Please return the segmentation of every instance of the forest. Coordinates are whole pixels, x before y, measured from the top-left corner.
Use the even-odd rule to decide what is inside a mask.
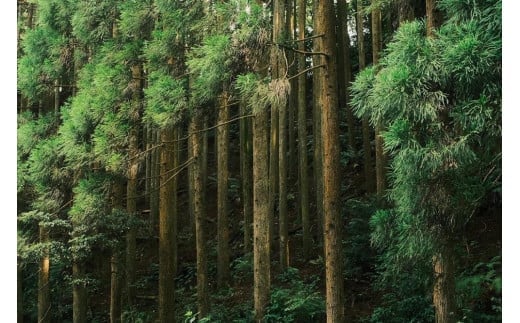
[[[17,322],[225,322],[385,322],[502,322],[502,1],[496,0],[17,0]]]

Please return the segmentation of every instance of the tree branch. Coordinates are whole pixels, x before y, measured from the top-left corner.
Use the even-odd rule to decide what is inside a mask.
[[[314,66],[304,70],[288,78],[287,80],[290,80],[299,76],[307,72],[320,67],[324,67],[326,66],[325,64],[321,64],[321,65]]]
[[[237,117],[229,120],[228,121],[217,124],[208,128],[198,130],[194,132],[189,133],[188,135],[182,138],[170,141],[163,141],[163,143],[168,143],[177,142],[189,139],[192,135],[203,132],[211,130],[216,128],[233,122],[244,118],[252,117],[255,115],[251,114],[250,115],[246,115]]]
[[[325,36],[325,34],[319,34],[321,35],[316,35],[308,37],[301,39],[297,39],[291,41],[293,42],[299,42],[308,40],[316,38],[319,38]]]

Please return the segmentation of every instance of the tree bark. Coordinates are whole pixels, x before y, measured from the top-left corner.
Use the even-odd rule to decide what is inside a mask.
[[[303,251],[305,258],[310,257],[312,245],[311,228],[311,224],[309,212],[309,192],[307,150],[307,132],[306,125],[307,121],[306,114],[306,75],[305,73],[298,76],[298,138],[299,182],[299,204],[303,230]],[[298,0],[297,6],[298,8],[297,20],[298,26],[298,39],[305,39],[306,15],[306,0]],[[300,72],[306,69],[305,58],[303,55],[298,55],[298,66]],[[298,44],[298,49],[305,52],[305,42],[301,41]]]
[[[344,88],[345,113],[347,124],[347,143],[349,148],[353,151],[355,151],[355,129],[354,127],[355,121],[353,112],[350,106],[350,83],[352,80],[352,71],[350,55],[350,37],[348,31],[347,17],[348,11],[348,5],[346,0],[339,0],[337,4],[337,19],[340,31],[341,43],[338,44],[343,48],[340,52],[342,63],[342,68],[338,69],[340,74],[344,75],[344,83],[339,82],[340,88]]]
[[[135,84],[132,100],[133,100],[131,127],[129,133],[129,168],[127,176],[127,212],[132,216],[136,216],[137,210],[137,181],[139,148],[138,144],[139,136],[139,120],[141,93],[142,88],[141,79],[141,68],[138,64],[131,67],[133,81]],[[135,289],[134,285],[135,281],[136,263],[136,242],[137,228],[132,224],[127,232],[126,261],[126,280],[127,306],[133,306],[135,299]]]
[[[217,136],[218,152],[217,163],[218,175],[217,192],[218,244],[217,248],[218,252],[217,267],[217,284],[219,288],[229,286],[230,280],[230,261],[229,238],[228,209],[228,200],[227,202],[229,170],[228,165],[229,125],[225,124],[217,128]],[[218,124],[226,122],[229,118],[229,95],[225,90],[219,99],[220,104],[218,110]]]
[[[317,51],[325,53],[328,57],[317,56],[315,66],[325,64],[325,68],[315,71],[321,80],[318,93],[316,93],[318,105],[322,112],[322,120],[321,133],[323,160],[323,189],[324,235],[326,282],[326,302],[327,322],[344,322],[342,261],[341,234],[341,222],[340,211],[341,207],[340,192],[340,158],[339,123],[337,107],[338,99],[338,92],[336,56],[336,44],[334,34],[334,5],[332,0],[327,0],[317,6],[315,18],[315,29],[317,34],[323,34],[324,36],[316,40]]]
[[[49,248],[45,245],[43,249],[43,254],[40,260],[38,284],[38,322],[51,322],[51,317],[50,288],[49,282],[50,268],[50,263]],[[49,230],[42,225],[40,225],[39,232],[40,243],[45,244],[49,243]]]
[[[376,191],[379,196],[383,194],[386,188],[386,157],[383,148],[384,143],[381,134],[383,130],[383,126],[381,121],[379,121],[376,126],[375,132],[376,158]],[[372,5],[374,5],[372,12],[372,50],[373,64],[377,66],[382,49],[382,34],[381,15],[381,11],[375,2],[375,0],[372,0]]]
[[[372,164],[373,164],[371,152],[371,144],[370,131],[369,124],[367,116],[363,116],[362,119],[363,148],[364,164],[365,186],[367,193],[373,193],[375,190],[374,173],[373,175]],[[359,57],[359,71],[363,70],[366,66],[365,51],[363,25],[363,7],[361,1],[357,1],[357,30]]]
[[[175,320],[174,278],[175,274],[177,253],[176,250],[176,241],[177,221],[175,209],[177,203],[176,188],[177,180],[173,176],[175,148],[173,142],[175,136],[172,128],[168,127],[160,131],[161,144],[160,159],[159,219],[159,300],[158,298],[159,318],[159,322],[171,322]]]
[[[427,32],[427,36],[431,38],[434,34],[434,30],[440,27],[440,26],[442,22],[442,17],[440,12],[437,8],[437,1],[435,0],[426,0],[426,10]]]
[[[75,259],[72,266],[73,272],[73,312],[73,323],[87,323],[87,290],[85,284],[85,265],[81,260]]]
[[[270,228],[270,210],[268,202],[269,201],[268,170],[268,123],[267,109],[260,107],[255,113],[253,124],[253,168],[254,202],[253,206],[254,212],[254,228],[253,232],[254,244],[254,296],[255,322],[260,323],[263,319],[265,313],[265,309],[269,301],[270,285],[270,240],[269,236]]]
[[[192,155],[194,159],[191,165],[192,172],[193,206],[193,213],[195,220],[196,246],[197,252],[197,300],[199,316],[201,318],[206,316],[209,312],[209,290],[207,272],[207,253],[205,225],[206,217],[206,211],[204,203],[203,191],[204,189],[203,185],[204,183],[202,171],[203,155],[202,157],[203,147],[203,139],[202,134],[198,131],[203,128],[203,116],[196,112],[192,118],[190,123],[191,143]]]
[[[279,186],[279,232],[280,262],[281,270],[285,271],[289,265],[289,247],[287,203],[287,151],[288,145],[287,141],[288,137],[287,130],[287,114],[288,116],[287,105],[282,104],[279,109]]]
[[[252,158],[251,126],[251,122],[249,118],[244,118],[240,120],[240,152],[242,187],[242,193],[244,224],[243,231],[244,229],[244,253],[248,253],[252,251],[252,231],[253,213],[252,178]],[[247,114],[246,111],[245,103],[241,102],[240,107],[240,113],[242,116]]]
[[[110,323],[118,323],[122,321],[122,286],[123,270],[122,243],[118,243],[113,248],[110,262],[111,272],[110,304]],[[113,195],[112,204],[115,209],[123,209],[122,201],[124,188],[121,183],[116,182],[113,186]]]
[[[441,247],[439,252],[433,257],[434,283],[433,294],[433,302],[435,310],[435,323],[451,323],[456,322],[454,312],[455,308],[454,297],[455,296],[454,291],[455,284],[454,273],[454,267],[453,246],[449,244]]]

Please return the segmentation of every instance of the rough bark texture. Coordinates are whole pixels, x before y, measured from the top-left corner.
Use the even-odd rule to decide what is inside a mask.
[[[365,186],[367,193],[371,193],[375,191],[375,184],[373,172],[372,167],[373,162],[372,160],[370,138],[370,130],[369,126],[368,117],[364,116],[362,120],[363,148],[364,164]],[[362,12],[363,8],[361,1],[357,1],[357,34],[358,40],[359,62],[359,71],[363,70],[366,66],[365,51],[364,41],[363,22],[363,16]]]
[[[334,32],[334,5],[332,0],[328,0],[318,5],[315,17],[315,30],[317,34],[322,34],[326,36],[316,39],[317,51],[326,53],[328,57],[318,56],[315,65],[325,64],[325,68],[320,69],[316,72],[321,80],[319,90],[316,94],[318,105],[322,112],[321,138],[323,143],[323,188],[324,236],[326,280],[326,304],[327,322],[344,322],[342,260],[341,235],[340,231],[341,225],[340,211],[341,207],[340,194],[340,160],[339,121],[337,108],[338,98],[338,89],[336,65],[336,52]]]
[[[406,0],[400,0],[398,4],[398,11],[399,25],[401,25],[405,22],[413,20],[415,16],[414,11],[414,7],[413,3],[416,1]]]
[[[51,315],[50,290],[49,280],[50,270],[50,265],[49,248],[45,246],[42,251],[43,254],[40,260],[39,272],[38,279],[38,322],[51,322]],[[39,235],[40,243],[45,244],[49,243],[49,233],[47,228],[40,226],[39,231]]]
[[[209,312],[209,290],[207,272],[207,254],[205,225],[206,215],[203,192],[204,188],[203,186],[204,182],[202,171],[203,155],[203,137],[199,130],[203,128],[203,116],[197,114],[192,117],[190,125],[192,155],[194,159],[191,165],[192,172],[193,206],[193,213],[195,220],[196,248],[197,250],[197,300],[199,317],[205,317]]]
[[[177,220],[175,211],[177,199],[176,191],[177,177],[173,177],[174,163],[175,148],[172,142],[175,138],[173,129],[166,128],[160,131],[160,137],[162,145],[160,153],[160,178],[159,201],[159,300],[158,298],[159,318],[159,322],[171,322],[175,320],[174,303],[174,281],[177,255],[176,250],[176,242]]]
[[[87,289],[85,285],[85,270],[84,263],[79,260],[74,260],[72,267],[73,271],[73,306],[73,323],[87,323]]]
[[[454,272],[454,266],[453,247],[449,245],[445,245],[433,258],[434,281],[433,296],[433,302],[435,310],[435,323],[451,323],[456,322],[454,312],[455,308],[454,297],[454,289],[455,285]]]
[[[218,147],[217,152],[217,172],[218,176],[217,191],[218,245],[217,246],[217,284],[219,288],[230,285],[230,258],[229,235],[228,212],[228,200],[227,202],[229,172],[228,163],[229,129],[229,125],[225,124],[217,128],[217,143]],[[221,94],[218,112],[218,124],[226,122],[229,118],[229,94],[225,91]]]
[[[323,176],[322,178],[323,170],[321,130],[322,115],[318,97],[315,93],[319,93],[321,89],[322,78],[320,77],[319,70],[314,70],[313,73],[313,141],[314,146],[313,153],[314,186],[316,198],[316,219],[315,219],[317,226],[316,238],[321,245],[323,241],[323,231],[324,233],[323,224],[324,224],[323,219]],[[317,41],[314,41],[313,46],[313,51],[318,52],[321,50]],[[317,1],[313,1],[313,12],[316,13],[320,5]],[[313,65],[317,65],[315,61]]]
[[[275,167],[270,169],[277,173],[278,177],[278,194],[279,198],[278,219],[278,227],[280,255],[280,265],[283,272],[288,266],[288,241],[287,218],[287,167],[288,135],[287,131],[288,113],[288,97],[280,98],[280,104],[272,104],[272,115],[277,112],[277,116],[273,120],[271,134],[275,134],[277,142],[273,142],[274,138],[271,138],[271,148],[270,163],[276,163]],[[282,43],[284,33],[287,29],[287,19],[285,17],[287,3],[286,0],[275,0],[273,11],[273,41],[277,43]],[[285,62],[287,58],[286,53],[277,48],[273,48],[271,60],[273,79],[282,79],[286,77],[287,69]],[[270,198],[275,197],[270,191]],[[276,132],[273,131],[273,127],[277,127]],[[275,148],[273,151],[273,143]],[[289,34],[285,33],[286,37]],[[274,193],[276,189],[272,191]]]
[[[252,143],[251,138],[252,128],[251,119],[247,118],[240,119],[240,151],[242,190],[244,233],[244,253],[252,252],[252,229],[253,217],[252,172]],[[240,115],[246,115],[246,108],[244,103],[240,103]]]
[[[268,173],[268,110],[262,107],[255,112],[255,117],[253,123],[253,168],[254,202],[253,206],[254,212],[254,227],[253,231],[254,245],[254,298],[255,320],[258,323],[262,322],[265,313],[265,309],[269,301],[270,285],[270,241],[269,236],[270,228],[270,211],[268,203],[269,198]]]
[[[442,21],[442,17],[439,10],[436,7],[437,0],[426,0],[426,9],[427,31],[427,36],[429,36],[430,37],[434,35],[434,30],[441,26]]]
[[[306,75],[303,74],[298,77],[298,141],[299,197],[299,204],[303,230],[303,252],[306,257],[310,256],[310,252],[312,247],[311,224],[309,210],[309,194],[307,150],[307,132],[306,125],[307,121],[306,114]],[[298,26],[298,39],[305,39],[306,0],[298,0],[297,6],[298,8],[297,20]],[[305,58],[303,55],[298,55],[298,68],[300,72],[306,69]],[[298,44],[298,50],[305,51],[305,43],[301,40]]]
[[[383,148],[384,142],[381,133],[384,129],[382,123],[378,122],[375,129],[376,173],[376,193],[381,196],[384,192],[386,188],[386,157]],[[374,0],[372,0],[372,5],[374,5],[374,9],[372,11],[372,51],[373,63],[374,65],[378,64],[382,49],[382,34],[381,15],[381,11],[377,5],[375,5]]]
[[[279,218],[280,266],[282,271],[286,270],[289,265],[289,247],[287,203],[287,152],[288,148],[287,117],[288,113],[287,109],[287,105],[281,105],[279,111],[279,197],[280,195],[279,204]]]

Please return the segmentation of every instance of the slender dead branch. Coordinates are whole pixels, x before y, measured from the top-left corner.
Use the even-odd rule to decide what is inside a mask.
[[[210,127],[193,132],[189,133],[189,134],[182,138],[170,141],[163,141],[164,143],[168,143],[177,142],[189,139],[192,135],[203,132],[211,130],[216,128],[233,122],[241,119],[246,118],[253,117],[254,115],[252,114],[248,114],[250,115],[247,115],[236,117],[227,121],[220,123]]]
[[[307,72],[317,68],[323,67],[327,66],[325,64],[321,64],[321,65],[314,66],[306,69],[288,78],[287,80],[290,80],[299,76]]]
[[[272,46],[273,44],[275,45],[288,50],[298,53],[306,55],[322,55],[327,57],[330,56],[326,53],[322,52],[311,52],[307,51],[299,50],[283,44],[277,43],[270,43]]]
[[[308,37],[301,39],[297,39],[291,41],[293,42],[300,42],[316,38],[319,38],[325,36],[325,34],[318,34],[320,35],[316,35]]]

